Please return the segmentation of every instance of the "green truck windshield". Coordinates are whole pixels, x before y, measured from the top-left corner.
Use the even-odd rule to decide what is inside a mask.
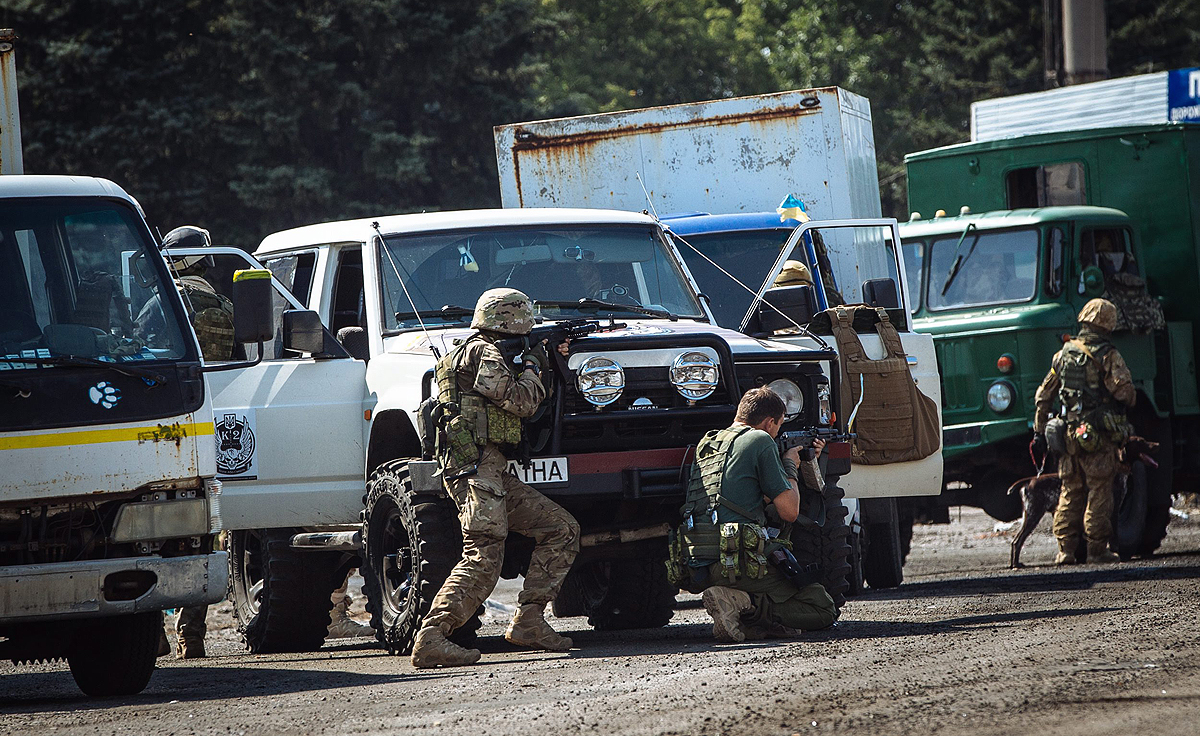
[[[923,304],[933,311],[1023,302],[1032,299],[1037,291],[1039,236],[1036,228],[989,232],[972,231],[964,237],[958,234],[935,237],[926,242],[906,244],[905,251],[907,276],[912,293],[918,293],[916,280],[924,260],[928,264]]]
[[[11,370],[42,369],[58,364],[48,359],[70,356],[112,363],[130,363],[181,359],[185,354],[184,334],[172,309],[159,298],[165,288],[174,293],[175,285],[164,280],[157,250],[132,209],[103,202],[62,198],[0,202],[0,367]]]

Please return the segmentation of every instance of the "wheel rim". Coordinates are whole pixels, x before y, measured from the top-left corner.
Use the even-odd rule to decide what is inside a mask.
[[[409,609],[415,585],[414,556],[411,539],[404,525],[400,509],[393,503],[388,503],[385,508],[377,508],[376,519],[380,523],[381,532],[376,551],[375,569],[381,571],[379,576],[384,606],[399,620]]]
[[[261,548],[262,542],[261,536],[258,532],[251,530],[242,533],[241,558],[241,578],[239,582],[245,593],[245,605],[251,615],[257,615],[260,609],[264,588],[265,578]]]

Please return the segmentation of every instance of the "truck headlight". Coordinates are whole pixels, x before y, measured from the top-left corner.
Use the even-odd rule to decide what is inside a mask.
[[[1012,404],[1014,396],[1013,389],[1007,382],[1001,381],[997,381],[989,387],[986,397],[988,405],[994,412],[1001,413],[1009,409]]]
[[[777,379],[768,384],[767,388],[778,394],[785,404],[785,421],[790,421],[798,417],[803,410],[804,404],[804,396],[802,391],[793,381],[786,379]]]
[[[623,369],[615,360],[602,356],[595,356],[585,360],[578,370],[576,382],[578,390],[589,403],[597,407],[609,406],[620,397],[625,386],[625,375]]]
[[[693,402],[704,399],[712,395],[718,385],[719,373],[717,366],[710,356],[700,352],[686,352],[675,358],[669,372],[670,380],[678,392],[686,399]]]

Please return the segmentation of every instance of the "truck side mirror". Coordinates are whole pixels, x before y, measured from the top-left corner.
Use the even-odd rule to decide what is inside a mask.
[[[887,309],[900,309],[900,301],[896,282],[890,278],[878,278],[864,281],[862,287],[863,303],[873,307],[881,307]]]
[[[283,343],[286,350],[317,355],[326,352],[326,333],[318,313],[311,310],[285,310],[283,314]]]
[[[773,288],[766,291],[762,299],[770,304],[759,304],[756,310],[756,319],[751,322],[758,322],[756,332],[770,333],[795,327],[792,321],[801,325],[809,323],[817,310],[813,288],[808,285],[800,285]]]
[[[273,339],[272,310],[272,291],[271,272],[265,269],[245,269],[235,271],[233,277],[234,327],[234,338],[236,343],[258,343]]]
[[[1083,269],[1080,276],[1080,293],[1091,298],[1098,297],[1103,293],[1105,286],[1103,273],[1099,267],[1092,265]]]

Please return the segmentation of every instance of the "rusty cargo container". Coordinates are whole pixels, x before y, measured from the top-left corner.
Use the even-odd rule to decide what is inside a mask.
[[[503,207],[590,207],[637,210],[652,208],[660,214],[684,212],[733,213],[771,211],[789,192],[804,201],[813,217],[821,219],[879,218],[880,202],[869,100],[835,86],[770,94],[497,126],[495,137]]]

